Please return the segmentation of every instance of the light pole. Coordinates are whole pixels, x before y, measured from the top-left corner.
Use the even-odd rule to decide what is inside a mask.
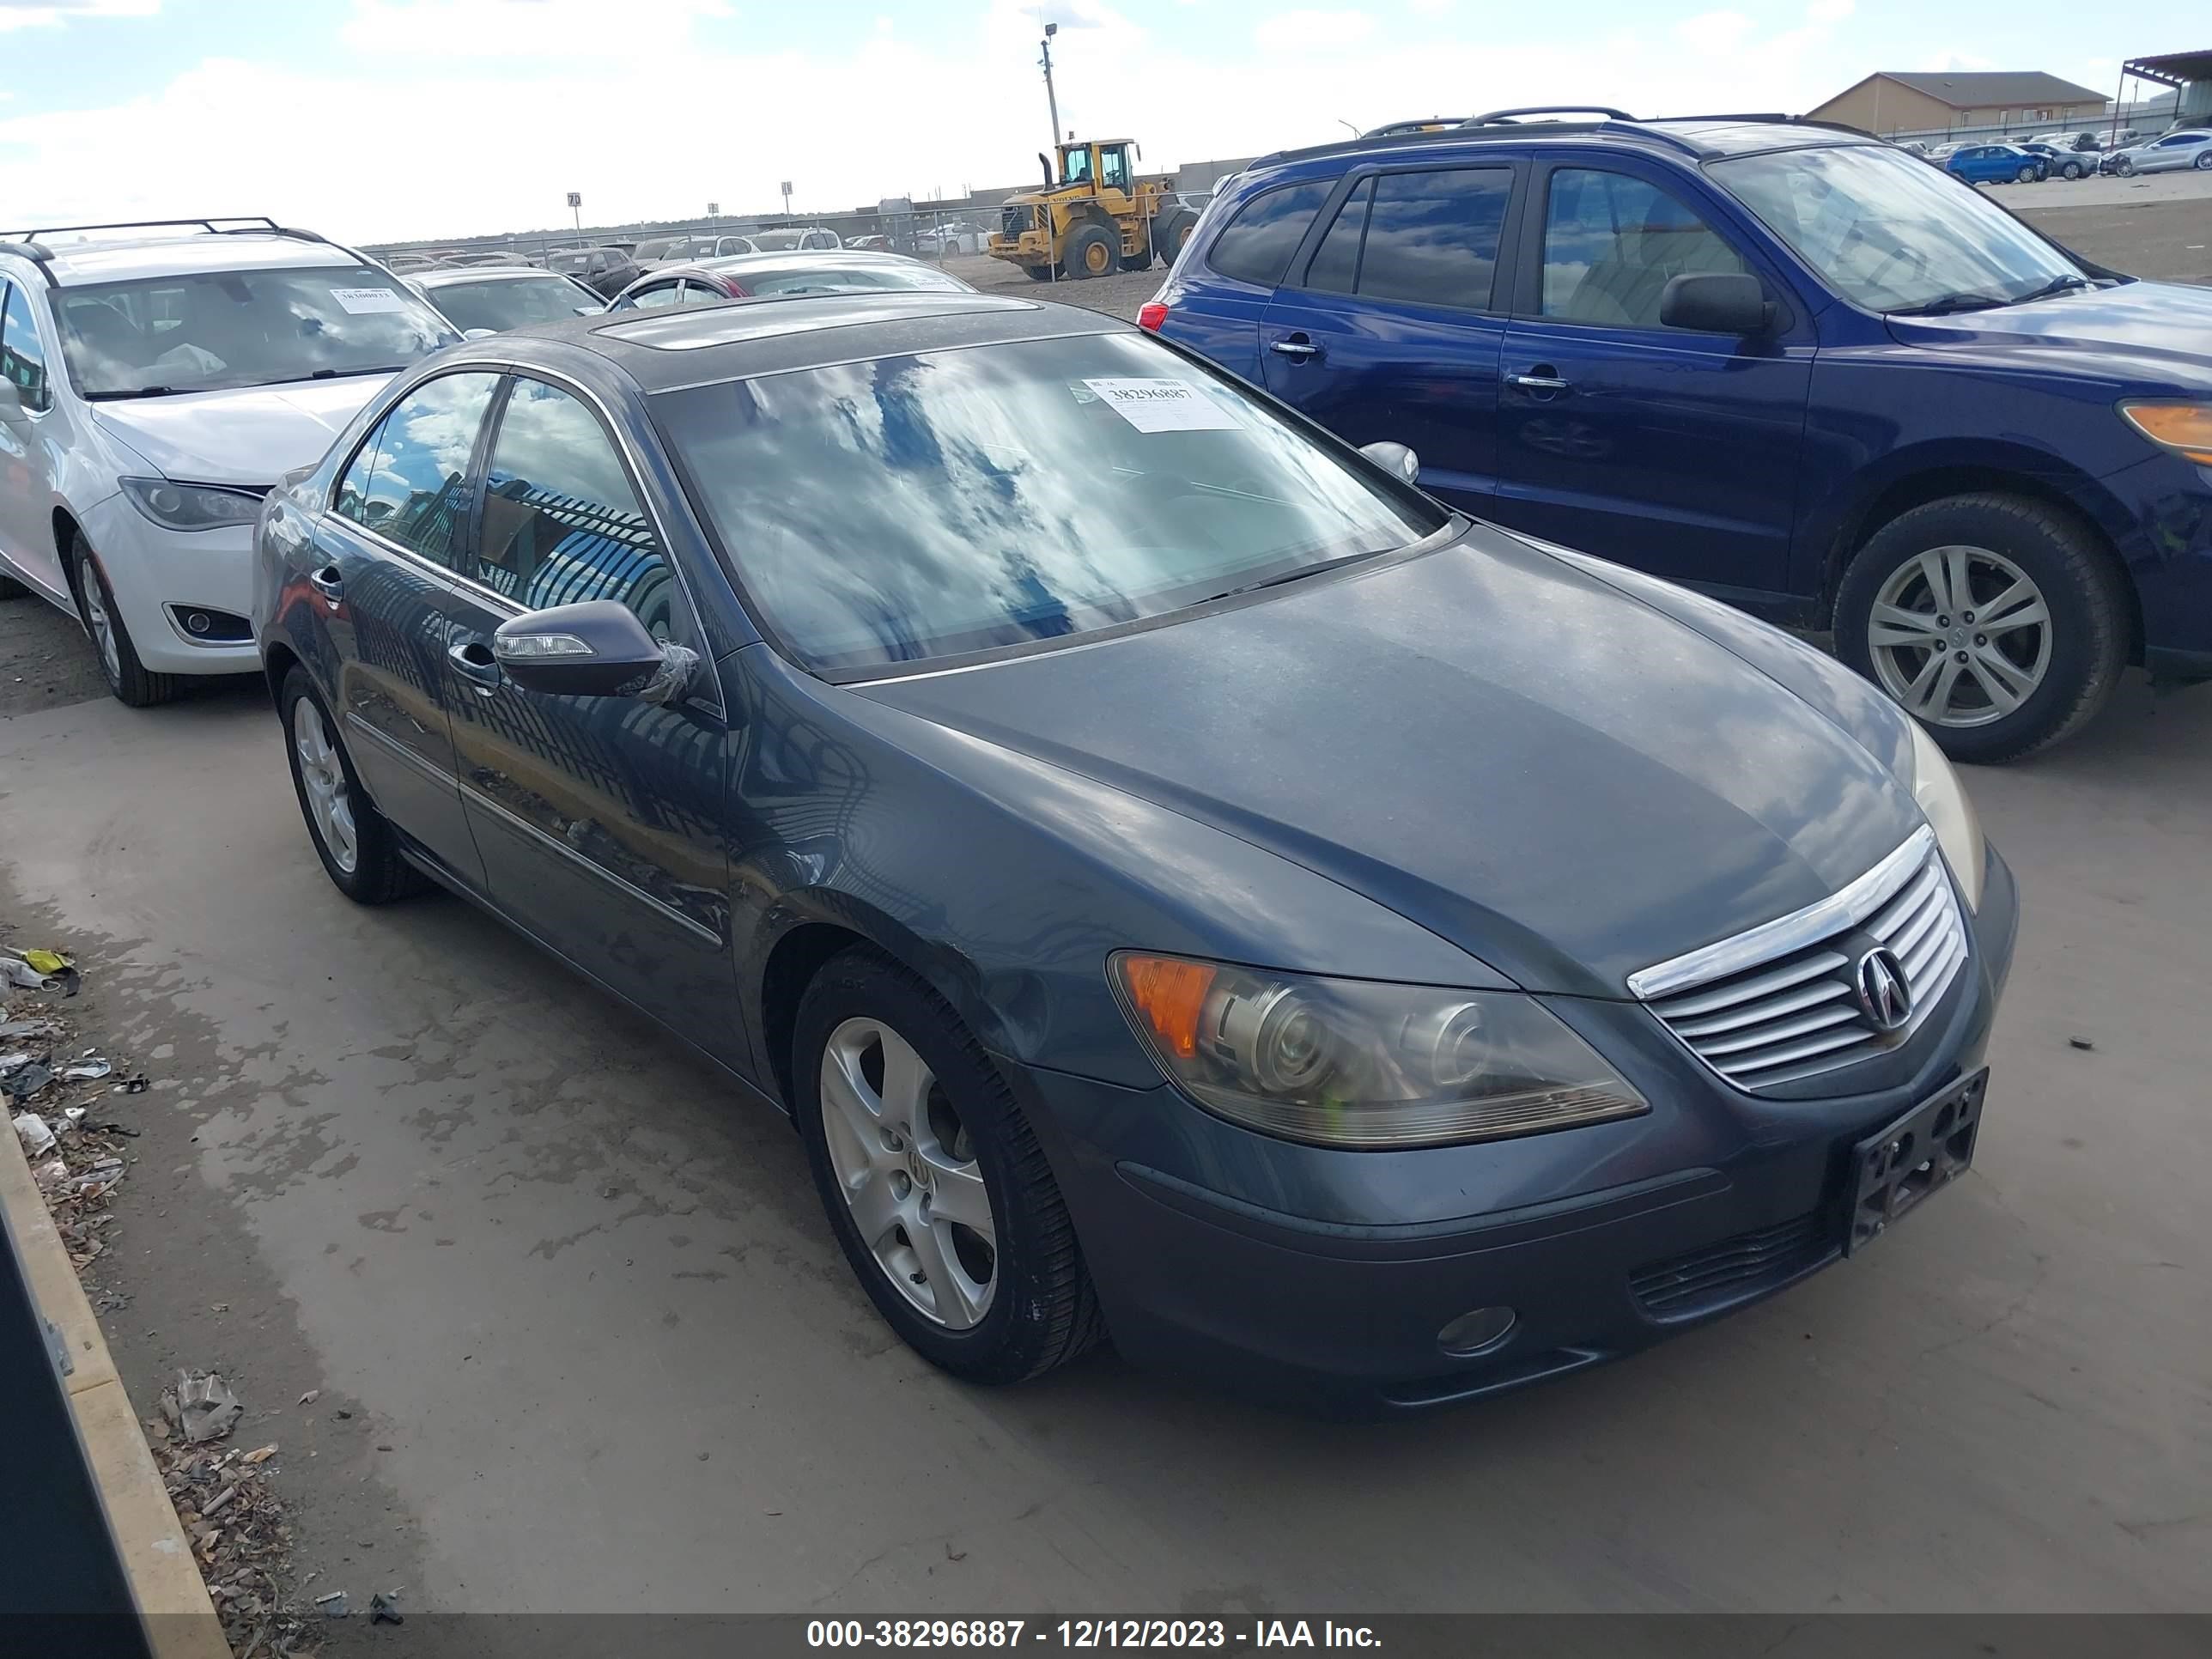
[[[1042,71],[1047,90],[1053,137],[1052,143],[1055,153],[1061,140],[1058,118],[1050,51],[1050,40],[1057,33],[1057,23],[1047,22],[1043,29],[1044,39],[1041,42]]]

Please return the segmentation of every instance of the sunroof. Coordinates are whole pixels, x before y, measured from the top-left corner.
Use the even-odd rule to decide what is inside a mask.
[[[592,331],[625,343],[666,350],[692,350],[799,332],[916,318],[930,318],[990,311],[1038,308],[1033,301],[986,295],[903,290],[763,301],[701,308],[650,313]]]

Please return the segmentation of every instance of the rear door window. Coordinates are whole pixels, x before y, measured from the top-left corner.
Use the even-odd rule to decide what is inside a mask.
[[[5,284],[4,321],[0,321],[0,374],[16,389],[21,406],[30,411],[42,411],[50,406],[46,361],[28,296],[20,284]]]
[[[1241,208],[1206,255],[1207,264],[1220,275],[1268,287],[1277,285],[1336,183],[1331,179],[1280,187],[1261,193]]]

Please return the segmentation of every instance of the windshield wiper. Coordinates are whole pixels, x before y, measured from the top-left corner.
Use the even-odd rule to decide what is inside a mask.
[[[1892,316],[1937,316],[1999,307],[2014,302],[2001,295],[1977,293],[1952,293],[1917,306],[1897,308],[1886,313]]]
[[[155,385],[132,389],[106,389],[89,392],[84,394],[87,401],[122,400],[180,394],[185,389],[162,385]]]
[[[2088,278],[2076,274],[2068,273],[2056,277],[2033,290],[2020,295],[2006,303],[2014,305],[2027,303],[2092,285]]]
[[[1215,593],[1199,603],[1206,604],[1291,583],[1322,573],[1375,556],[1372,552],[1361,552],[1344,556],[1299,568]]]
[[[313,371],[308,378],[313,380],[325,380],[374,374],[397,374],[406,366],[371,366],[346,368],[325,368]],[[263,384],[283,384],[279,381]]]

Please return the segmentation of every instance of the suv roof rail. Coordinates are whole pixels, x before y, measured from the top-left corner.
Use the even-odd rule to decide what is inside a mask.
[[[1597,115],[1610,120],[1633,121],[1638,118],[1626,112],[1609,106],[1593,105],[1589,106],[1553,106],[1515,107],[1492,111],[1471,117],[1464,125],[1470,126],[1512,123],[1520,118],[1534,116],[1554,116],[1565,114]]]
[[[206,218],[179,218],[39,227],[24,233],[27,239],[55,234],[118,229],[196,228],[215,234],[220,224],[243,224],[279,232],[283,228],[266,216],[217,216]]]
[[[25,258],[36,264],[49,288],[55,285],[55,279],[48,264],[52,257],[52,251],[42,244],[27,240],[0,240],[0,253]]]

